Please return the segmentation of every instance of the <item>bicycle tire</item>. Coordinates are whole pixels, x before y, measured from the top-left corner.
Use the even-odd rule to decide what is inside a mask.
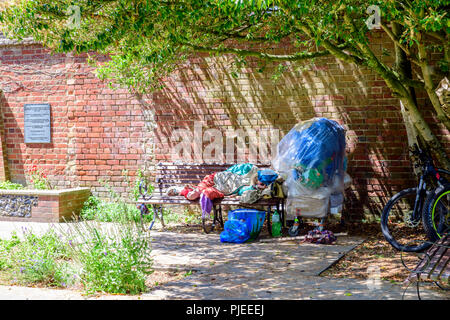
[[[394,248],[400,251],[411,252],[420,252],[426,249],[432,245],[427,242],[417,242],[420,244],[414,245],[408,245],[412,242],[410,241],[405,244],[401,244],[392,234],[388,225],[389,223],[389,217],[394,206],[395,205],[408,196],[416,196],[417,192],[417,188],[409,188],[401,191],[394,195],[386,204],[383,210],[381,217],[381,227],[382,233],[387,242],[391,244]]]
[[[424,228],[427,235],[428,239],[434,242],[440,239],[445,232],[449,230],[449,224],[448,199],[450,196],[450,184],[446,184],[445,186],[441,186],[436,189],[427,199],[427,200],[422,217],[423,221]],[[444,204],[444,197],[447,198],[447,205]]]

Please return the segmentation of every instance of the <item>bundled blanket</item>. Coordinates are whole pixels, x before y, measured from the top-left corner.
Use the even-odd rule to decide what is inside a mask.
[[[270,198],[274,192],[274,184],[278,177],[277,173],[270,169],[265,169],[259,170],[257,166],[249,163],[243,164],[236,164],[224,171],[218,172],[205,176],[203,180],[196,186],[189,185],[180,190],[173,190],[173,192],[183,196],[192,201],[199,199],[202,210],[202,215],[210,214],[212,206],[212,201],[231,195],[239,195],[241,203],[253,203],[262,198]],[[279,197],[281,188],[278,188],[276,193]]]

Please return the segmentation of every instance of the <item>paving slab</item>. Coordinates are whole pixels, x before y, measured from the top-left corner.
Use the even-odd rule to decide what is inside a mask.
[[[336,243],[332,245],[320,245],[304,243],[299,244],[299,241],[286,241],[262,242],[256,241],[242,244],[226,243],[220,242],[219,234],[184,234],[169,232],[152,232],[152,254],[154,261],[154,268],[162,270],[186,270],[199,271],[213,268],[223,268],[222,272],[231,273],[239,271],[240,273],[247,272],[253,273],[259,270],[277,270],[281,272],[289,270],[295,270],[302,275],[318,275],[341,258],[349,251],[364,241],[363,237],[339,237]]]
[[[254,300],[258,299],[285,300],[313,299],[338,300],[382,300],[386,299],[395,300],[402,299],[405,287],[400,285],[380,280],[337,279],[318,276],[365,239],[359,237],[339,236],[335,245],[322,245],[301,243],[297,240],[273,241],[267,240],[241,244],[220,243],[219,234],[207,234],[179,233],[153,230],[150,234],[152,241],[152,254],[155,269],[164,270],[192,271],[191,275],[179,280],[168,282],[138,296],[116,295],[103,295],[86,296],[81,292],[70,290],[8,286],[0,286],[0,299],[5,300],[229,300]],[[12,231],[16,231],[19,236],[24,228],[38,234],[44,233],[51,228],[55,228],[55,224],[35,223],[13,223],[0,221],[0,238],[9,238]],[[449,299],[448,294],[423,288],[421,295],[423,299],[437,300]],[[405,299],[417,299],[414,286],[405,293]],[[65,228],[64,224],[58,224],[56,229]]]

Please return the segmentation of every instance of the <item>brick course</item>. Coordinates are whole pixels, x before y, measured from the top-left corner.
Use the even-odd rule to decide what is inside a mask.
[[[87,65],[85,56],[50,54],[48,50],[34,44],[0,46],[0,86],[4,91],[1,97],[7,161],[12,181],[27,182],[27,171],[34,163],[43,169],[57,187],[91,187],[94,194],[106,197],[108,192],[101,180],[108,181],[115,192],[125,195],[130,189],[122,170],[127,170],[132,179],[140,168],[150,173],[155,162],[172,160],[174,142],[169,139],[174,130],[184,128],[193,133],[195,123],[203,123],[203,129],[216,128],[223,132],[234,129],[253,129],[260,136],[261,130],[278,129],[284,135],[299,121],[318,116],[336,120],[347,129],[347,149],[349,157],[349,173],[353,179],[353,188],[347,193],[346,214],[353,219],[361,219],[364,214],[379,215],[382,205],[397,191],[414,183],[407,148],[406,131],[400,111],[398,99],[394,98],[382,79],[371,71],[343,63],[332,57],[317,58],[314,63],[286,63],[290,69],[276,83],[270,78],[275,67],[269,64],[264,72],[258,72],[260,65],[251,58],[235,79],[231,74],[231,56],[214,58],[204,55],[195,56],[166,80],[167,87],[156,93],[141,97],[134,95],[123,89],[113,90],[96,78],[92,68]],[[52,144],[25,144],[23,140],[23,105],[27,103],[50,103],[52,110]],[[433,122],[432,108],[424,92],[418,92],[419,107],[428,121]],[[392,43],[376,31],[371,43],[381,55],[381,47],[392,51]],[[442,125],[432,127],[448,148],[449,135]],[[289,44],[282,43],[278,49],[282,54],[289,51]],[[382,56],[385,62],[392,63],[392,56]]]
[[[22,217],[0,216],[0,221],[14,221],[51,222],[58,222],[69,221],[75,216],[79,216],[84,203],[87,200],[91,193],[89,188],[71,188],[73,189],[55,190],[0,190],[0,195],[20,195],[33,196],[38,197],[37,206],[32,206],[31,215],[30,217]]]

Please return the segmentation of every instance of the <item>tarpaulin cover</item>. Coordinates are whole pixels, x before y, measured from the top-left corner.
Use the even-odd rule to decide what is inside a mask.
[[[300,123],[290,130],[286,136],[278,143],[277,155],[273,162],[273,166],[276,171],[283,172],[288,172],[292,169],[295,168],[296,179],[306,186],[312,188],[318,188],[326,183],[330,183],[337,171],[343,175],[344,168],[345,148],[345,130],[335,121],[324,118],[315,118]]]
[[[287,218],[293,218],[297,215],[320,218],[328,214],[330,195],[344,191],[344,180],[346,167],[345,146],[345,129],[336,122],[325,118],[314,118],[299,123],[291,129],[278,145],[277,154],[273,161],[273,166],[285,179],[283,187],[287,195]]]

